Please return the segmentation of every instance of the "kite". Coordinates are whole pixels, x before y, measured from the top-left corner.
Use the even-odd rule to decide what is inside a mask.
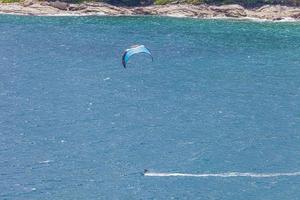
[[[130,57],[136,54],[140,53],[144,53],[150,55],[153,62],[153,58],[151,53],[150,50],[143,45],[135,45],[130,48],[125,50],[124,54],[123,52],[122,61],[123,67],[126,68],[127,62],[128,62]]]

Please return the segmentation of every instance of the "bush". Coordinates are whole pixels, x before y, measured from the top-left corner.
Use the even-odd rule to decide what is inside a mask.
[[[160,5],[164,5],[172,2],[169,0],[156,0],[155,3],[155,4]]]
[[[11,3],[20,2],[20,0],[0,0],[0,3]]]

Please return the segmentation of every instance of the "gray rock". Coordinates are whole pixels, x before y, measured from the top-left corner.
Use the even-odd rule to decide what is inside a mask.
[[[44,1],[40,3],[40,5],[45,6],[49,6],[49,2],[45,1]]]
[[[56,1],[54,2],[50,2],[49,5],[55,8],[62,10],[68,10],[69,4],[64,2]]]
[[[232,4],[230,5],[214,6],[210,6],[210,9],[217,11],[221,11],[234,10],[243,10],[243,11],[245,10],[244,7],[241,6],[236,4]]]
[[[300,12],[298,13],[292,14],[291,17],[295,19],[300,19]]]
[[[234,5],[234,4],[232,5],[215,6],[211,6],[210,9],[218,13],[223,13],[225,16],[230,17],[243,17],[247,16],[247,15],[244,8],[243,7],[239,5]]]
[[[83,4],[77,5],[78,4],[73,4],[69,6],[69,10],[72,11],[78,11],[82,10],[87,9],[87,6]]]
[[[139,7],[134,9],[133,10],[134,14],[143,15],[151,15],[152,14],[149,10],[142,8],[144,7]]]
[[[32,0],[26,0],[21,4],[25,7],[26,7],[30,6],[34,4],[34,1]]]

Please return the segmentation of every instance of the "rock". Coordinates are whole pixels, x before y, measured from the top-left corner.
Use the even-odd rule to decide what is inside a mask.
[[[215,11],[219,11],[234,10],[239,10],[243,11],[245,10],[244,7],[241,6],[236,4],[233,4],[231,5],[214,6],[210,6],[210,9]]]
[[[285,6],[281,6],[277,5],[276,6],[270,5],[265,5],[255,10],[255,15],[259,16],[259,18],[273,20],[281,20],[285,18],[291,17],[294,10],[295,9],[291,7],[289,8]]]
[[[40,5],[45,6],[49,6],[49,2],[45,1],[44,1],[40,3]]]
[[[77,5],[79,4],[73,4],[71,5],[67,8],[71,11],[78,11],[82,10],[87,9],[87,6],[83,4],[81,4]]]
[[[290,16],[295,19],[300,19],[300,12],[298,13],[296,13]]]
[[[255,10],[259,12],[260,12],[266,9],[268,9],[272,6],[269,5],[265,5],[257,9]]]
[[[226,11],[225,16],[230,17],[245,17],[248,15],[244,12],[246,11],[235,10],[231,10],[227,12]]]
[[[148,10],[141,7],[137,7],[139,8],[136,8],[132,11],[136,14],[141,15],[150,15],[153,13]]]
[[[178,1],[174,1],[170,2],[171,6],[173,4],[174,5],[175,4],[179,4],[181,2],[177,0]]]
[[[271,12],[276,13],[285,11],[287,8],[286,6],[272,5],[266,5],[264,6],[263,6],[256,10],[256,11],[261,12]]]
[[[247,16],[247,15],[244,8],[242,6],[233,4],[233,5],[214,6],[210,6],[209,8],[214,11],[218,13],[224,14],[225,16],[230,17],[243,17]]]
[[[26,0],[21,4],[25,7],[26,7],[30,6],[34,4],[34,1],[32,0]]]
[[[122,7],[110,5],[102,2],[89,2],[78,4],[70,4],[58,1],[53,2],[33,0],[24,0],[24,3],[18,3],[8,4],[0,3],[0,12],[5,13],[31,15],[85,15],[158,15],[163,16],[186,17],[206,18],[225,17],[243,18],[244,17],[257,19],[278,20],[290,20],[295,19],[300,21],[300,7],[272,6],[268,5],[255,9],[244,9],[242,6],[236,5],[210,6],[205,4],[198,5],[194,5],[181,3],[182,0],[174,0],[173,2],[179,2],[179,4],[156,5],[136,7]],[[146,2],[152,0],[143,0]]]
[[[181,17],[197,17],[199,14],[199,8],[198,6],[188,5],[182,5],[178,4],[180,5],[173,5],[157,6],[149,8],[149,10],[152,14],[156,14],[164,16]]]
[[[212,11],[206,10],[207,9],[203,9],[199,11],[197,17],[202,18],[207,18],[212,16]]]
[[[68,3],[57,1],[53,2],[50,2],[49,5],[55,8],[62,10],[68,10],[69,5],[68,4]]]

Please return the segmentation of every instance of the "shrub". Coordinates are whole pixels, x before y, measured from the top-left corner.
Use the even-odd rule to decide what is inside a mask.
[[[20,0],[0,0],[1,3],[11,3],[20,2]]]

